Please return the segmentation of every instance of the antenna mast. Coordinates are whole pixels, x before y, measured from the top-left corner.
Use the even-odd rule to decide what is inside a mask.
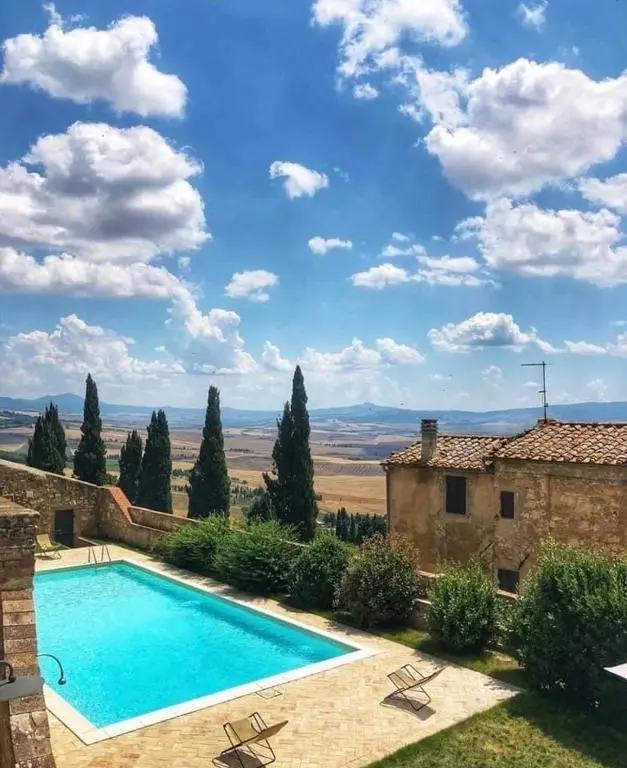
[[[547,412],[548,408],[546,380],[546,369],[547,363],[543,360],[539,363],[529,363],[521,364],[522,367],[542,367],[542,389],[537,392],[542,395],[543,421],[547,423],[548,417]]]

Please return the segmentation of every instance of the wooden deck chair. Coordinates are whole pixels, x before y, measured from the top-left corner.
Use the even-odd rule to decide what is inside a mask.
[[[38,534],[36,537],[37,549],[36,554],[48,554],[55,558],[61,558],[60,550],[61,546],[51,541],[49,534]]]
[[[243,768],[246,768],[240,752],[249,752],[263,767],[276,761],[276,756],[270,744],[269,740],[287,725],[287,720],[268,726],[257,711],[249,716],[240,720],[225,723],[223,727],[231,746],[222,751],[221,755],[235,754]],[[254,751],[254,746],[261,746],[266,750],[266,754],[259,755]]]
[[[410,704],[415,711],[419,711],[431,702],[431,698],[425,688],[444,671],[447,667],[446,665],[439,668],[429,675],[423,675],[410,664],[408,664],[389,674],[388,677],[394,686],[396,690],[391,693],[389,697],[402,696]],[[426,700],[417,703],[420,705],[416,707],[416,701],[406,694],[411,691],[418,691]]]

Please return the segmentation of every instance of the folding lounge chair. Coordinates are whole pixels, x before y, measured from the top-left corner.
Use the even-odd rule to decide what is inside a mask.
[[[406,699],[415,711],[419,711],[431,702],[431,698],[425,688],[447,668],[446,665],[439,668],[431,674],[426,676],[417,671],[410,663],[389,674],[388,677],[396,689],[389,697],[393,697],[399,695]],[[417,707],[415,701],[406,694],[410,691],[416,691],[426,697],[426,701],[422,702]]]
[[[240,752],[247,751],[264,766],[271,764],[276,760],[276,756],[268,740],[276,735],[288,722],[287,720],[268,726],[257,711],[246,718],[232,722],[225,723],[223,728],[232,746],[222,751],[221,755],[235,754],[243,768],[246,768]],[[254,747],[261,745],[269,754],[260,755],[255,752]]]
[[[50,538],[49,534],[40,534],[36,536],[37,546],[37,554],[49,554],[56,558],[60,558],[61,556],[60,552],[61,546],[52,542]]]

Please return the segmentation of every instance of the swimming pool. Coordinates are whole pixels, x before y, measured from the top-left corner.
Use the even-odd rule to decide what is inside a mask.
[[[64,664],[68,683],[59,688],[53,671],[42,659],[42,671],[48,684],[96,730],[195,700],[202,704],[203,697],[262,681],[271,683],[275,676],[347,657],[358,649],[297,625],[186,585],[125,561],[107,565],[61,569],[38,574],[35,579],[35,598],[39,647],[60,656]]]

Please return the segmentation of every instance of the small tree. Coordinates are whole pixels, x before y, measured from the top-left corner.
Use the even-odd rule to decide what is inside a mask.
[[[613,558],[598,551],[582,551],[549,541],[541,553],[537,570],[524,583],[514,618],[512,639],[519,659],[532,686],[543,691],[564,693],[574,700],[597,705],[610,696],[613,682],[603,668],[624,662],[627,657],[627,557]]]
[[[200,518],[212,515],[228,516],[230,503],[230,483],[224,449],[224,440],[221,422],[219,390],[214,386],[210,386],[208,394],[208,402],[202,440],[198,457],[190,474],[188,490],[189,501],[188,510],[188,518]]]
[[[138,505],[158,511],[172,513],[171,480],[172,464],[168,422],[164,411],[159,410],[157,414],[153,411],[148,430],[148,434],[143,458],[138,498]]]
[[[97,386],[89,373],[86,382],[86,392],[85,396],[83,422],[81,426],[81,438],[74,455],[74,476],[80,480],[98,485],[103,485],[105,481],[106,469],[106,448],[101,436],[102,424],[100,413]]]
[[[388,626],[402,623],[411,615],[419,594],[418,555],[417,551],[407,539],[399,536],[385,537],[378,535],[364,542],[359,552],[351,561],[342,578],[337,597],[337,604],[351,613],[359,626],[367,627]]]
[[[467,565],[449,565],[434,582],[429,592],[430,606],[428,617],[429,630],[433,637],[446,649],[458,652],[482,652],[494,638],[496,633],[498,608],[497,590],[493,582],[483,571],[478,562],[473,561]]]
[[[65,469],[66,447],[65,434],[59,418],[57,407],[52,402],[46,408],[44,414],[39,416],[36,420],[33,435],[29,440],[26,463],[30,466],[46,471],[58,474],[63,474]]]
[[[120,453],[119,466],[120,470],[119,479],[117,484],[122,490],[133,505],[137,502],[139,492],[142,460],[143,442],[136,429],[127,434],[126,444],[122,446]]]

